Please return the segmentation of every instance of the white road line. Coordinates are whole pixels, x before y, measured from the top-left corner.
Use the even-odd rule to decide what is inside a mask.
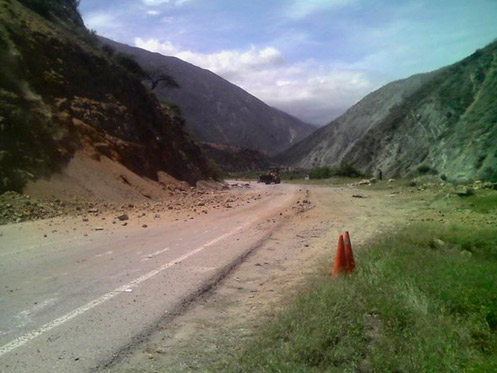
[[[142,276],[102,296],[91,301],[83,306],[72,311],[42,326],[38,329],[27,333],[0,347],[0,357],[20,347],[36,338],[98,306],[124,292],[129,292],[129,289],[133,289],[143,282],[153,277],[167,269],[181,262],[194,255],[199,253],[205,249],[249,226],[252,221],[242,225],[227,233],[218,237],[199,247],[161,266],[154,270],[149,272]]]
[[[169,250],[169,248],[165,248],[165,249],[160,250],[146,256],[142,258],[142,261],[146,261],[165,252]]]
[[[94,256],[96,257],[100,257],[113,254],[113,251],[111,250],[109,251],[108,251],[104,253],[101,253]]]

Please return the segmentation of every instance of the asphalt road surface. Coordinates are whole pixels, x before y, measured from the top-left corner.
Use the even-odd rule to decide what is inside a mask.
[[[0,227],[0,372],[87,372],[100,370],[153,331],[157,324],[177,312],[186,303],[211,285],[242,257],[261,243],[272,231],[282,210],[289,207],[297,194],[298,187],[286,185],[270,186],[258,185],[265,193],[263,197],[247,205],[228,210],[214,211],[190,221],[178,221],[166,218],[146,229],[136,226],[114,231],[93,231],[86,237],[69,230],[40,239],[40,226],[48,222],[22,223]]]

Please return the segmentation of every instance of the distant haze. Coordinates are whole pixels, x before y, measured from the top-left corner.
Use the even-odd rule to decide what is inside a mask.
[[[404,78],[415,73],[430,71],[455,62],[470,54],[476,49],[489,43],[497,37],[497,0],[403,0],[275,0],[269,1],[257,0],[245,1],[223,0],[82,0],[80,10],[88,27],[111,39],[166,55],[175,56],[196,65],[210,70],[246,90],[266,103],[289,113],[307,122],[322,125],[339,115],[368,93],[393,80]]]

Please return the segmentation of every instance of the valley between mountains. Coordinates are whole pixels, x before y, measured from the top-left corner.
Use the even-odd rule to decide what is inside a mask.
[[[343,114],[319,128],[271,106],[218,75],[173,56],[164,56],[102,37],[86,26],[80,0],[0,0],[0,371],[8,373],[127,372],[379,372],[497,371],[497,64],[497,40],[448,65],[389,83],[356,100]],[[215,33],[217,14],[202,14],[214,28],[203,35],[201,57],[217,58],[262,78],[256,83],[261,90],[274,76],[265,73],[270,66],[304,81],[306,89],[279,75],[270,88],[289,93],[274,100],[295,98],[295,105],[308,112],[320,108],[308,99],[341,81],[334,74],[344,74],[353,89],[373,86],[362,79],[369,69],[337,68],[325,79],[312,69],[315,58],[294,50],[301,62],[291,66],[277,48],[252,46],[247,54],[234,49],[211,55],[206,45],[215,40],[218,49],[224,40]],[[202,9],[196,1],[105,1],[107,10],[135,9],[148,22],[162,18],[160,27],[172,27],[181,13]],[[334,280],[330,275],[337,251],[337,238],[347,230],[351,235],[357,266],[354,272],[349,261]],[[303,14],[284,13],[291,25],[311,25],[304,20],[327,2],[309,2],[311,8],[295,7]],[[270,14],[273,41],[298,46],[306,37],[276,38],[279,14]],[[95,18],[117,29],[125,24],[120,11]],[[159,17],[159,8],[179,11],[174,17]],[[259,31],[251,22],[245,42]],[[330,27],[324,6],[321,25]],[[326,45],[318,53],[343,50]],[[359,1],[339,5],[367,7]],[[96,8],[104,2],[86,0]],[[244,2],[248,9],[260,2]],[[258,22],[268,19],[257,13]]]

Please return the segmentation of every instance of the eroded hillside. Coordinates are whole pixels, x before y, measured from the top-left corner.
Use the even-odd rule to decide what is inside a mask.
[[[184,120],[166,105],[161,105],[150,91],[141,84],[139,69],[134,61],[124,56],[111,56],[101,50],[96,37],[85,28],[76,8],[77,1],[0,0],[0,191],[11,190],[21,191],[28,180],[47,177],[63,168],[77,150],[82,150],[95,159],[105,156],[120,163],[139,175],[157,180],[157,172],[162,170],[176,177],[192,183],[199,179],[211,176],[211,171],[199,148],[184,130]]]

